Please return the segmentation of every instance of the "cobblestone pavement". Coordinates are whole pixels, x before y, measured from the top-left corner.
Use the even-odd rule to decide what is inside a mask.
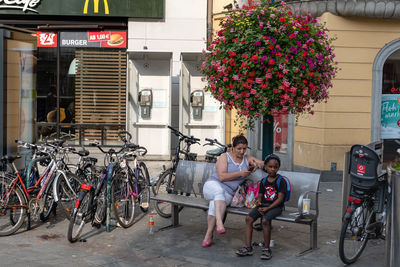
[[[196,209],[184,208],[180,217],[181,227],[159,231],[156,231],[160,228],[169,225],[170,221],[158,216],[152,208],[146,215],[140,212],[133,227],[125,229],[114,226],[110,232],[106,232],[104,226],[100,229],[85,228],[82,235],[82,242],[71,244],[66,237],[68,222],[59,212],[57,217],[52,216],[47,223],[35,223],[32,230],[28,231],[22,229],[14,235],[0,238],[0,266],[158,266],[259,266],[263,265],[280,266],[343,266],[338,256],[338,240],[340,232],[341,188],[341,182],[321,182],[320,213],[318,224],[318,250],[300,257],[295,256],[299,252],[306,249],[309,241],[308,226],[273,221],[272,239],[274,239],[273,258],[268,262],[260,261],[261,248],[256,247],[254,256],[239,258],[233,252],[244,244],[244,216],[229,215],[226,224],[227,234],[214,236],[214,244],[208,248],[202,248],[201,243],[206,227],[206,212]],[[359,260],[354,266],[383,266],[384,260],[384,241],[372,240],[367,245],[366,249]],[[148,214],[154,215],[156,233],[150,235],[147,226]],[[162,162],[149,162],[151,177],[161,170]],[[255,232],[253,236],[255,241],[262,241],[262,233]]]

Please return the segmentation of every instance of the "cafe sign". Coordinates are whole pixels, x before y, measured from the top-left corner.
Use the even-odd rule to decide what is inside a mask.
[[[381,139],[396,139],[400,138],[400,94],[383,94],[381,104]]]
[[[0,14],[33,15],[42,15],[77,16],[108,16],[119,17],[142,18],[163,18],[164,14],[164,0],[90,0],[0,0]]]
[[[21,10],[24,12],[30,11],[35,13],[39,13],[38,12],[35,8],[40,4],[41,0],[0,0],[0,9],[14,9]]]

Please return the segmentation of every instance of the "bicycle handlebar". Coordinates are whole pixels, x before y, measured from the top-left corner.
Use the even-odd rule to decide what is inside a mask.
[[[132,135],[127,131],[120,131],[119,130],[118,135],[122,142],[123,141],[125,143],[131,142],[129,141],[132,139]],[[128,135],[129,139],[128,141],[124,135],[123,137],[123,134]]]
[[[221,143],[216,139],[213,139],[205,138],[205,141],[209,142],[205,144],[202,146],[211,145],[217,145],[223,148],[229,148],[233,146],[231,144],[227,144],[225,145]]]
[[[201,140],[198,138],[193,137],[195,136],[187,136],[182,133],[174,128],[168,125],[167,127],[171,130],[172,130],[174,134],[184,141],[191,144],[196,144],[196,143],[200,144],[199,141]]]

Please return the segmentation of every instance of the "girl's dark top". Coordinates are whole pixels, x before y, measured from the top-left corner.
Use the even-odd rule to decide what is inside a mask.
[[[262,206],[268,206],[273,203],[277,198],[278,200],[278,193],[280,192],[285,194],[286,196],[287,190],[287,185],[285,179],[281,178],[280,181],[279,190],[276,183],[278,179],[279,174],[273,183],[269,182],[267,178],[263,179],[260,183],[259,194],[262,194],[263,196],[261,199]],[[278,206],[282,208],[284,204],[283,200],[282,203]],[[265,180],[265,182],[263,185],[263,180]]]

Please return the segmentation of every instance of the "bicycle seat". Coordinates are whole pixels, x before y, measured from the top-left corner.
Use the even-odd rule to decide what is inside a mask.
[[[11,163],[15,161],[17,159],[21,158],[21,156],[19,155],[6,155],[2,157],[1,156],[0,161],[7,163]]]
[[[83,151],[78,151],[77,154],[82,157],[87,156],[91,153],[90,152],[86,150],[81,150]]]
[[[225,149],[223,148],[215,148],[217,149],[207,150],[206,153],[207,155],[214,156],[218,156],[225,152]]]
[[[83,161],[86,162],[91,162],[95,164],[95,162],[96,164],[98,160],[96,159],[98,158],[88,157],[86,158],[84,158]]]

